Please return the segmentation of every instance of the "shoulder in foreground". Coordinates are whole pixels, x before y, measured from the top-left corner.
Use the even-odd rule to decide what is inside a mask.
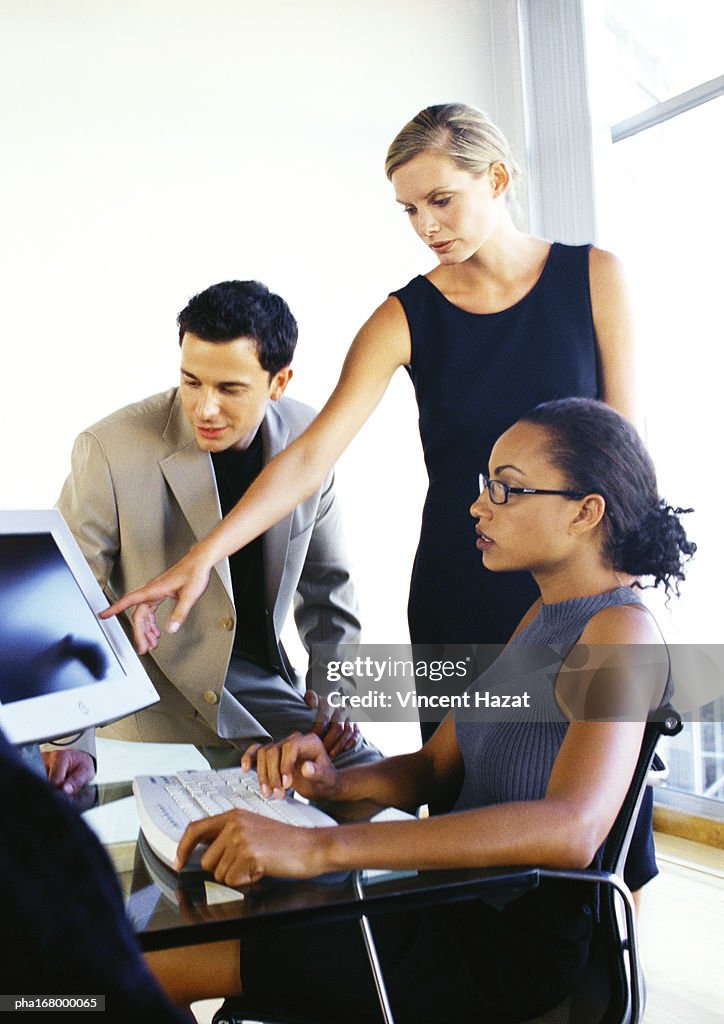
[[[97,434],[102,433],[106,428],[110,428],[122,421],[128,422],[135,419],[160,417],[163,422],[167,419],[177,393],[178,387],[173,387],[165,391],[129,404],[114,411],[92,425],[86,428],[86,432]]]
[[[593,616],[587,624],[580,638],[580,643],[603,644],[635,644],[664,645],[664,640],[654,617],[646,607],[632,598],[632,603],[604,608]]]

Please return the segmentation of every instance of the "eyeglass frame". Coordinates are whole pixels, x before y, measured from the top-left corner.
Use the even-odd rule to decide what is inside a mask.
[[[489,477],[483,473],[479,473],[479,496],[487,490],[491,503],[497,506],[502,506],[508,503],[510,494],[538,494],[563,496],[571,499],[578,500],[586,496],[590,492],[582,491],[557,490],[511,486],[503,482]],[[496,500],[493,494],[492,484],[503,489],[504,498],[501,502]]]

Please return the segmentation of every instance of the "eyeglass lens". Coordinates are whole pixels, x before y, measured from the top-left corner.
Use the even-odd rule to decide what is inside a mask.
[[[494,480],[490,480],[486,475],[481,473],[479,476],[479,494],[481,495],[487,490],[492,504],[505,504],[508,499],[508,487],[500,481]]]

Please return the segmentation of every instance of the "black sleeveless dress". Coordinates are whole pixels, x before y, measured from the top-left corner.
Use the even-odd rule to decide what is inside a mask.
[[[529,573],[496,574],[482,568],[469,507],[478,495],[478,473],[487,471],[490,452],[499,435],[539,402],[570,396],[599,397],[599,381],[588,275],[590,246],[569,246],[554,242],[538,282],[524,298],[510,308],[494,314],[472,314],[450,303],[427,278],[419,276],[393,295],[401,302],[410,327],[412,356],[408,371],[414,384],[419,411],[419,428],[429,480],[417,552],[412,573],[408,612],[411,641],[415,644],[504,644],[539,593]]]

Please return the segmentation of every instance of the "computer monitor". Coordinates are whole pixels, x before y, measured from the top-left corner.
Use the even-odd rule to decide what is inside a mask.
[[[18,744],[69,736],[85,728],[111,722],[157,701],[158,696],[117,619],[101,621],[97,613],[109,605],[58,509],[44,511],[0,511],[0,727],[11,742]]]

